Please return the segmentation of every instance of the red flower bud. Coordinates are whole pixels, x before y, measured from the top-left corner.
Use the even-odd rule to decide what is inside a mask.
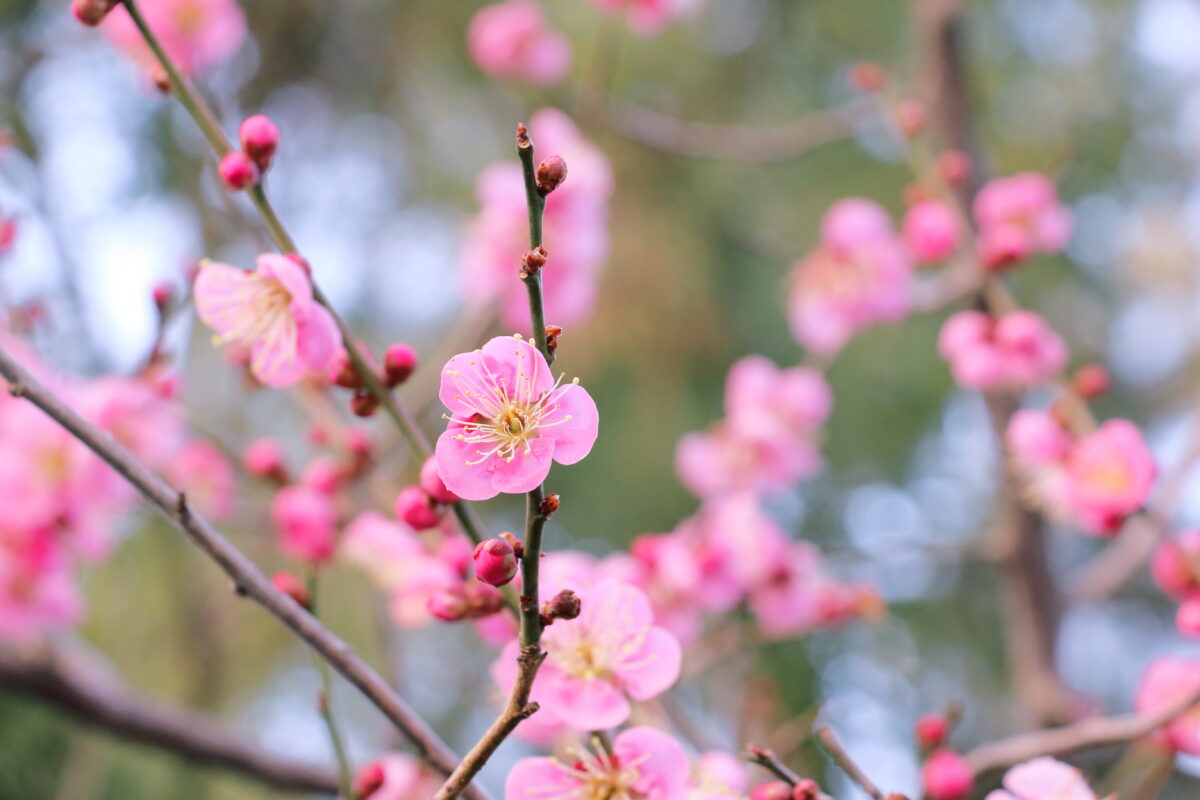
[[[257,114],[244,119],[239,128],[239,138],[243,152],[252,159],[261,171],[265,172],[269,167],[277,149],[280,137],[280,132],[277,126],[265,115]]]
[[[558,188],[565,180],[567,176],[567,164],[561,156],[553,155],[537,164],[535,173],[537,190],[541,196],[545,197]]]
[[[163,282],[156,285],[152,291],[152,298],[157,310],[160,314],[165,313],[173,298],[174,290],[170,283]]]
[[[1082,366],[1077,370],[1072,379],[1072,384],[1076,392],[1085,399],[1094,399],[1102,396],[1107,393],[1110,385],[1110,376],[1107,370],[1099,364],[1087,364]]]
[[[413,374],[418,364],[418,358],[416,352],[406,344],[394,343],[387,348],[384,358],[384,378],[387,385],[393,387],[403,383]]]
[[[379,401],[371,392],[365,389],[358,389],[351,398],[349,407],[352,413],[357,416],[364,418],[372,416],[377,410],[379,406]]]
[[[274,574],[271,580],[275,588],[287,595],[303,608],[311,610],[311,598],[307,587],[295,574],[285,571],[281,571]]]
[[[866,93],[878,92],[884,88],[886,81],[886,75],[882,68],[876,63],[863,61],[855,63],[850,69],[849,78],[851,85],[858,91]]]
[[[539,513],[543,516],[549,516],[556,512],[560,506],[560,496],[557,494],[552,494],[545,497],[539,504]]]
[[[487,584],[499,587],[507,584],[515,577],[517,570],[517,559],[512,546],[505,540],[498,538],[491,538],[481,542],[475,547],[472,558],[477,578]]]
[[[226,186],[233,190],[242,190],[256,183],[259,178],[259,169],[252,159],[244,153],[236,150],[225,155],[221,160],[219,167],[219,175]]]
[[[466,618],[469,610],[469,604],[464,590],[458,587],[437,591],[429,597],[426,603],[427,610],[438,619],[449,622],[461,621]]]
[[[559,619],[570,620],[577,618],[581,612],[582,604],[580,599],[572,590],[562,590],[549,601],[543,604],[540,610],[540,614],[544,625],[548,625]]]
[[[483,618],[499,612],[504,607],[504,595],[499,589],[487,584],[476,581],[466,584],[464,591],[468,606],[468,616],[473,619]]]
[[[772,781],[755,786],[750,793],[750,800],[792,800],[792,787],[784,781]]]
[[[418,486],[410,486],[403,489],[399,494],[395,503],[395,513],[397,517],[414,529],[419,531],[433,528],[440,522],[442,515],[439,510],[435,509],[432,498],[428,495]]]
[[[822,794],[819,784],[815,781],[811,779],[802,779],[795,784],[792,790],[792,800],[819,800]]]
[[[973,773],[963,757],[949,749],[942,749],[934,752],[925,763],[922,770],[922,779],[926,793],[934,800],[965,800],[970,794],[974,779]]]
[[[382,765],[378,762],[372,762],[360,769],[354,779],[352,789],[354,796],[354,800],[366,800],[382,786],[386,778]]]
[[[72,0],[71,10],[79,22],[89,27],[94,27],[99,25],[116,4],[116,0]]]
[[[525,253],[522,257],[520,276],[524,277],[538,273],[548,260],[548,252],[545,247],[540,246]]]
[[[914,731],[917,741],[922,748],[928,750],[933,750],[944,745],[949,733],[949,723],[943,715],[930,713],[923,715],[917,720]]]
[[[971,159],[966,153],[960,150],[949,150],[937,155],[937,166],[943,178],[948,184],[955,186],[963,183],[969,178],[971,170]]]

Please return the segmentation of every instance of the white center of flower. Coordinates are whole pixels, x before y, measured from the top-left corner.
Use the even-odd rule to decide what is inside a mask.
[[[216,345],[235,343],[249,346],[271,331],[278,330],[277,323],[287,319],[292,299],[291,295],[279,280],[270,277],[254,276],[254,280],[248,281],[237,289],[231,301],[240,309],[236,323],[222,335],[213,339]]]

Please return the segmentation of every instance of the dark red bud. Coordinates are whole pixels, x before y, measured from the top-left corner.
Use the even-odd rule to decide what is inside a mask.
[[[536,185],[540,196],[545,197],[557,189],[566,179],[568,171],[566,162],[561,156],[553,155],[538,163],[536,167]]]
[[[366,800],[382,786],[385,780],[385,774],[381,764],[377,762],[373,762],[364,766],[355,777],[352,788],[354,795],[354,800]]]
[[[557,494],[552,494],[545,497],[539,504],[539,513],[543,516],[549,516],[556,512],[560,505],[560,496]]]
[[[287,595],[303,608],[311,610],[311,599],[308,589],[298,576],[286,571],[281,571],[274,574],[271,580],[275,588]]]
[[[353,414],[363,418],[372,416],[378,409],[379,403],[376,397],[371,393],[364,389],[360,389],[355,392],[350,401],[350,409]]]
[[[396,343],[389,346],[385,353],[384,360],[384,373],[385,383],[390,387],[394,387],[405,382],[415,371],[418,365],[418,356],[412,347],[402,343]]]
[[[527,252],[522,256],[521,267],[521,276],[524,277],[530,275],[537,274],[543,266],[547,263],[548,257],[548,252],[545,247],[540,246]]]
[[[540,614],[543,624],[547,625],[551,624],[556,620],[571,620],[577,618],[581,611],[581,600],[572,590],[562,590],[540,608]]]

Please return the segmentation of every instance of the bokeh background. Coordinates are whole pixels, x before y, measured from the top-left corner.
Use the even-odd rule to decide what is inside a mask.
[[[859,102],[846,76],[854,61],[875,60],[903,87],[922,63],[907,6],[894,0],[701,0],[657,38],[639,38],[583,0],[544,2],[548,17],[569,36],[576,55],[568,81],[546,90],[489,80],[467,58],[464,29],[479,4],[385,0],[277,3],[245,0],[251,35],[236,56],[201,79],[230,130],[240,117],[263,110],[285,131],[269,190],[333,302],[373,346],[408,340],[433,365],[453,351],[466,325],[455,267],[466,221],[477,209],[473,182],[486,164],[510,157],[513,126],[544,105],[564,109],[612,162],[615,174],[610,253],[594,318],[564,334],[560,367],[583,378],[602,410],[601,436],[591,457],[552,478],[565,506],[550,526],[549,544],[605,553],[644,532],[667,531],[697,506],[673,473],[675,440],[719,417],[725,369],[740,356],[757,351],[786,366],[803,360],[784,319],[785,277],[811,245],[824,208],[847,194],[874,198],[898,213],[910,174],[896,133],[875,114],[863,114],[833,141],[769,162],[689,156],[648,145],[606,108],[628,102],[688,120],[772,128],[820,110]],[[825,472],[770,506],[785,527],[822,545],[842,575],[876,582],[891,608],[886,621],[750,649],[680,690],[687,712],[714,742],[734,749],[747,734],[810,721],[818,706],[878,782],[915,790],[919,765],[908,733],[915,715],[960,697],[968,701],[960,740],[971,744],[1013,729],[994,568],[981,557],[997,484],[997,456],[981,398],[956,390],[934,348],[942,311],[869,331],[852,342],[829,372],[837,403],[824,437]],[[1067,338],[1076,361],[1102,360],[1112,368],[1116,387],[1098,411],[1141,423],[1164,470],[1186,458],[1196,414],[1200,113],[1200,5],[1190,0],[983,0],[966,4],[965,51],[980,143],[995,173],[1034,169],[1053,175],[1077,220],[1067,257],[1041,258],[1013,279],[1014,292]],[[13,141],[0,155],[0,211],[18,218],[21,236],[0,262],[0,293],[9,307],[38,299],[47,309],[36,340],[47,360],[84,373],[133,372],[146,356],[157,325],[150,290],[207,256],[245,266],[265,246],[245,203],[218,188],[206,144],[181,109],[159,96],[127,58],[69,16],[65,3],[0,0],[0,122]],[[238,601],[216,568],[145,513],[132,519],[114,559],[84,575],[90,611],[82,632],[139,691],[218,712],[248,736],[281,753],[322,762],[332,758],[312,699],[317,682],[303,649],[258,609]],[[106,737],[0,686],[0,799],[258,798],[274,795],[256,784]],[[374,664],[389,665],[400,688],[458,749],[467,746],[493,715],[489,652],[452,625],[390,636],[376,592],[348,569],[333,578],[328,617]],[[1169,606],[1142,577],[1113,600],[1068,608],[1057,650],[1065,680],[1109,710],[1125,710],[1143,664],[1156,652],[1179,649]],[[303,413],[286,394],[247,390],[187,313],[172,323],[169,343],[184,363],[185,399],[195,425],[235,452],[258,435],[279,435],[298,461],[308,450]],[[244,484],[231,534],[261,565],[279,564],[266,517],[267,490]],[[391,743],[385,722],[344,685],[337,691],[355,757],[367,759]],[[1102,546],[1069,531],[1049,539],[1056,575],[1068,576]],[[1195,476],[1187,477],[1173,516],[1180,527],[1200,522]],[[489,502],[484,513],[491,530],[519,527],[519,500]],[[1195,797],[1200,763],[1187,763],[1163,797]],[[400,391],[438,429],[427,383],[418,380]],[[494,787],[525,745],[510,744],[483,775]],[[384,454],[383,474],[411,475],[402,443]],[[793,762],[820,772],[812,747],[797,742]],[[840,798],[857,796],[832,770],[825,782]]]

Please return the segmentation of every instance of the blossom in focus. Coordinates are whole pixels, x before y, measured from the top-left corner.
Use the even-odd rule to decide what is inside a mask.
[[[1200,659],[1194,657],[1172,656],[1162,656],[1151,661],[1143,672],[1134,700],[1134,710],[1139,713],[1151,713],[1171,706],[1175,706],[1200,692]],[[1164,741],[1176,750],[1193,755],[1200,755],[1200,706],[1194,704],[1162,727],[1159,732]]]
[[[236,53],[246,36],[246,21],[244,13],[235,0],[142,0],[137,6],[146,22],[176,65],[186,73],[193,74],[218,64]],[[127,53],[146,70],[156,68],[158,64],[125,8],[119,4],[105,19],[102,28],[113,44]]]
[[[938,344],[939,353],[949,362],[956,382],[963,387],[977,389],[992,389],[1004,386],[1015,387],[1028,387],[1052,378],[1065,366],[1069,354],[1062,340],[1038,315],[1028,311],[1014,311],[997,318],[980,311],[969,310],[959,312],[947,319],[939,335]]]
[[[609,578],[587,586],[581,585],[571,587],[582,600],[582,613],[575,620],[558,620],[544,631],[542,641],[547,657],[538,673],[531,698],[542,706],[538,716],[546,715],[580,731],[614,728],[627,720],[631,712],[630,699],[647,700],[660,695],[676,681],[680,673],[682,652],[679,642],[663,628],[655,626],[652,608],[644,593],[629,583]],[[506,646],[493,667],[493,675],[506,690],[515,679],[519,642],[515,639]]]
[[[832,409],[832,394],[823,376],[814,370],[800,367],[781,369],[762,356],[748,356],[735,363],[727,375],[725,397],[726,418],[707,431],[688,434],[681,438],[676,452],[676,464],[680,479],[693,493],[702,498],[744,490],[777,491],[813,474],[820,468],[821,459],[813,440]]]
[[[972,209],[979,231],[981,251],[988,266],[995,268],[1020,260],[1034,252],[1054,253],[1062,250],[1068,242],[1071,231],[1071,213],[1059,201],[1056,187],[1050,179],[1040,173],[1026,172],[990,180],[977,194]]]
[[[1047,756],[1042,756],[1012,767],[1006,773],[1003,779],[1003,789],[993,791],[987,795],[986,800],[1096,800],[1096,795],[1088,786],[1083,774],[1076,768]]]
[[[590,452],[598,433],[598,411],[590,395],[580,385],[554,379],[543,355],[527,341],[516,337],[495,337],[478,350],[453,356],[443,368],[439,396],[451,413],[446,431],[437,440],[435,451],[439,474],[449,492],[469,500],[484,500],[501,493],[524,493],[543,483],[553,461],[568,465],[578,462]]]
[[[329,495],[306,486],[298,485],[284,488],[277,493],[271,505],[271,518],[280,536],[279,546],[285,554],[309,563],[320,563],[328,560],[334,553],[337,535],[337,511],[333,500]]]
[[[528,82],[534,85],[547,86],[558,82],[565,74],[570,64],[571,49],[567,38],[547,25],[540,4],[531,0],[508,0],[481,7],[471,20],[467,32],[468,49],[472,58],[482,71],[498,78]]]
[[[228,459],[214,444],[201,440],[192,440],[169,463],[166,471],[169,479],[175,487],[185,493],[189,502],[206,515],[217,520],[225,519],[232,515],[236,491],[236,476]]]
[[[541,270],[544,298],[550,322],[563,326],[581,323],[591,315],[596,300],[598,276],[609,252],[608,219],[614,178],[608,160],[596,146],[582,137],[570,117],[555,109],[541,109],[531,116],[529,127],[539,157],[555,154],[566,160],[570,177],[546,198],[543,227],[545,247],[549,250],[549,262]],[[521,166],[508,157],[485,168],[475,186],[480,209],[469,224],[458,264],[463,294],[476,306],[498,304],[503,324],[509,329],[530,334],[527,292],[517,275],[523,254],[529,250],[528,217]]]
[[[332,315],[314,299],[312,285],[306,271],[292,259],[276,254],[264,254],[257,257],[258,271],[245,271],[225,264],[205,262],[194,283],[194,297],[198,315],[215,331],[217,344],[236,344],[250,348],[250,370],[257,379],[268,386],[283,387],[296,382],[311,372],[328,370],[338,356],[340,336]]]
[[[906,314],[910,304],[911,258],[904,243],[895,233],[885,210],[874,202],[860,198],[847,198],[834,203],[823,219],[819,246],[793,268],[788,305],[788,316],[793,335],[800,344],[819,353],[829,354],[837,352],[859,331],[877,323],[902,319]]]
[[[668,24],[689,7],[689,0],[592,0],[593,4],[600,9],[607,12],[624,14],[631,29],[638,35],[648,37],[657,35]]]
[[[568,749],[566,759],[539,757],[521,759],[509,772],[505,785],[505,800],[668,800],[681,800],[686,796],[689,770],[686,752],[672,737],[653,728],[640,726],[624,730],[613,739],[611,756],[603,751],[595,753],[574,747]]]

